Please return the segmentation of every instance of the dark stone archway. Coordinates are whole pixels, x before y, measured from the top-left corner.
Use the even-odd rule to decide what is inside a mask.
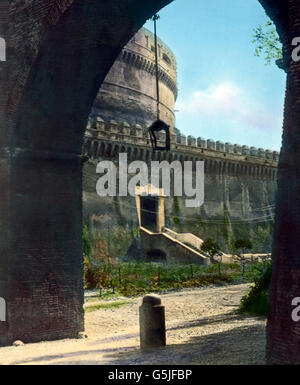
[[[7,300],[7,323],[0,322],[0,344],[8,344],[18,338],[26,342],[75,336],[83,327],[82,301],[81,210],[81,146],[87,118],[94,98],[105,76],[121,49],[147,19],[173,0],[34,0],[14,1],[2,0],[0,7],[0,36],[5,38],[7,43],[7,62],[0,64],[0,141],[1,145],[0,174],[1,190],[0,219],[0,294]],[[285,64],[288,74],[283,143],[279,169],[279,184],[274,249],[275,266],[272,287],[272,303],[268,331],[268,362],[300,362],[300,326],[290,321],[290,301],[292,296],[300,296],[300,260],[298,252],[300,245],[300,194],[299,162],[300,152],[300,63],[292,62],[290,58],[292,37],[300,36],[300,0],[258,0],[276,24],[285,48]]]
[[[0,296],[5,298],[7,305],[7,322],[0,322],[0,345],[9,344],[17,338],[27,342],[73,337],[83,329],[83,294],[81,238],[81,171],[82,167],[81,150],[87,118],[98,90],[108,71],[124,45],[149,18],[170,1],[134,0],[67,0],[63,1],[28,0],[21,2],[14,2],[14,6],[8,7],[9,1],[1,5],[1,15],[10,10],[0,28],[0,36],[7,40],[7,62],[1,64],[0,83],[6,94],[1,93],[0,108],[0,138],[1,148],[0,173],[1,191],[0,220]]]
[[[154,249],[147,252],[147,259],[152,262],[167,262],[167,258],[166,253],[161,250],[157,249]]]

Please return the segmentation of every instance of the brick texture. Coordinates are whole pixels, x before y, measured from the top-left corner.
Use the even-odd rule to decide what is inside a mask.
[[[7,41],[7,62],[1,63],[0,78],[1,89],[0,108],[0,144],[1,148],[0,167],[1,198],[0,211],[0,295],[7,299],[8,322],[0,324],[0,344],[9,344],[15,339],[22,339],[26,342],[75,336],[83,326],[82,306],[81,219],[81,164],[80,155],[87,118],[98,89],[122,48],[147,19],[172,0],[106,0],[98,1],[76,0],[17,0],[8,2],[3,0],[0,8],[1,14],[0,33]],[[269,319],[267,356],[270,363],[300,363],[300,326],[290,321],[290,302],[293,296],[300,296],[300,233],[300,189],[299,166],[300,140],[299,128],[300,122],[300,63],[290,61],[291,39],[300,35],[300,0],[259,0],[276,24],[285,48],[285,60],[288,74],[282,154],[280,159],[277,216],[274,243],[274,273],[271,294],[271,311]]]

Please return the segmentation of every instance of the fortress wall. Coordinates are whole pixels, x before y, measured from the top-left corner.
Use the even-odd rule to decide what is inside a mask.
[[[135,205],[135,198],[129,197],[99,198],[96,193],[96,183],[99,177],[96,173],[96,165],[98,161],[105,159],[114,159],[117,166],[119,152],[126,152],[128,156],[128,162],[135,160],[143,160],[149,163],[151,160],[186,161],[198,161],[203,160],[205,164],[205,204],[200,208],[185,208],[185,197],[181,198],[171,197],[166,199],[166,226],[182,232],[191,232],[203,239],[210,237],[217,239],[225,251],[229,237],[244,237],[249,238],[255,243],[257,252],[270,251],[272,224],[273,220],[275,195],[277,184],[277,171],[278,153],[260,149],[259,151],[252,148],[253,155],[240,145],[222,146],[217,147],[225,151],[215,150],[209,141],[191,140],[172,143],[170,152],[158,152],[152,153],[147,131],[139,126],[120,125],[112,123],[90,121],[86,134],[83,152],[89,160],[84,164],[83,173],[84,214],[97,228],[102,225],[100,218],[106,218],[112,225],[137,224],[137,215]]]
[[[152,160],[161,161],[205,161],[205,203],[200,209],[189,209],[185,207],[185,198],[169,197],[166,201],[166,226],[181,232],[191,232],[203,239],[210,237],[219,241],[224,251],[230,237],[250,238],[256,243],[257,251],[270,251],[272,223],[277,177],[278,152],[237,144],[226,143],[200,137],[186,136],[174,129],[175,125],[174,107],[177,96],[177,67],[176,60],[172,52],[165,43],[158,38],[160,106],[161,118],[171,126],[171,152],[152,152],[147,128],[156,118],[156,97],[154,35],[143,27],[124,48],[108,74],[97,96],[88,122],[83,151],[88,159],[83,169],[83,201],[84,215],[95,228],[123,225],[138,226],[135,199],[131,197],[99,198],[96,193],[96,183],[99,176],[95,173],[98,160],[111,159],[117,164],[119,152],[127,153],[128,161],[143,160],[148,163]],[[160,133],[160,146],[164,145],[165,134]]]
[[[243,150],[234,152],[228,147],[224,147],[222,151],[203,143],[198,139],[192,144],[188,144],[184,135],[181,135],[181,143],[178,142],[178,136],[174,144],[174,134],[172,137],[171,152],[153,152],[150,143],[149,135],[146,128],[139,125],[131,126],[127,123],[119,124],[116,122],[101,122],[89,120],[87,128],[83,150],[83,154],[90,158],[97,159],[100,157],[118,157],[119,152],[127,152],[129,161],[138,159],[146,161],[153,160],[167,160],[171,162],[175,160],[183,161],[205,161],[205,171],[213,174],[243,175],[270,179],[275,180],[277,176],[277,166],[279,158],[279,152],[261,149],[253,149],[253,155]],[[160,134],[161,139],[160,144],[163,145],[164,135]],[[242,149],[243,146],[235,145],[230,146]]]

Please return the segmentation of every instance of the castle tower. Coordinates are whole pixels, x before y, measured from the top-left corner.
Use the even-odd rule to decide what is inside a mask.
[[[156,92],[154,36],[151,32],[143,27],[131,40],[124,48],[111,69],[98,93],[91,112],[91,118],[110,122],[112,120],[118,123],[127,122],[131,126],[139,125],[144,128],[149,127],[156,118]],[[174,107],[177,96],[177,82],[176,61],[173,53],[162,40],[158,39],[159,71],[160,105],[160,116],[171,128],[172,133],[175,126],[175,120]]]

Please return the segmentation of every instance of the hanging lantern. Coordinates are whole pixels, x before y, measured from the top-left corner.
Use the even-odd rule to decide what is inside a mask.
[[[157,35],[156,22],[159,18],[159,15],[154,15],[152,20],[154,21],[154,27],[155,49],[155,57],[156,79],[157,105],[157,120],[149,127],[149,131],[152,147],[154,151],[170,151],[170,126],[168,125],[160,119],[160,113],[159,108],[160,104],[159,87],[159,80],[158,57],[158,52]],[[166,137],[165,146],[157,146],[158,138],[155,134],[161,131],[165,131]]]
[[[149,132],[152,146],[153,150],[162,151],[169,151],[170,149],[170,126],[161,120],[157,119],[149,128]],[[166,134],[165,146],[157,146],[158,138],[155,134],[162,131]]]

